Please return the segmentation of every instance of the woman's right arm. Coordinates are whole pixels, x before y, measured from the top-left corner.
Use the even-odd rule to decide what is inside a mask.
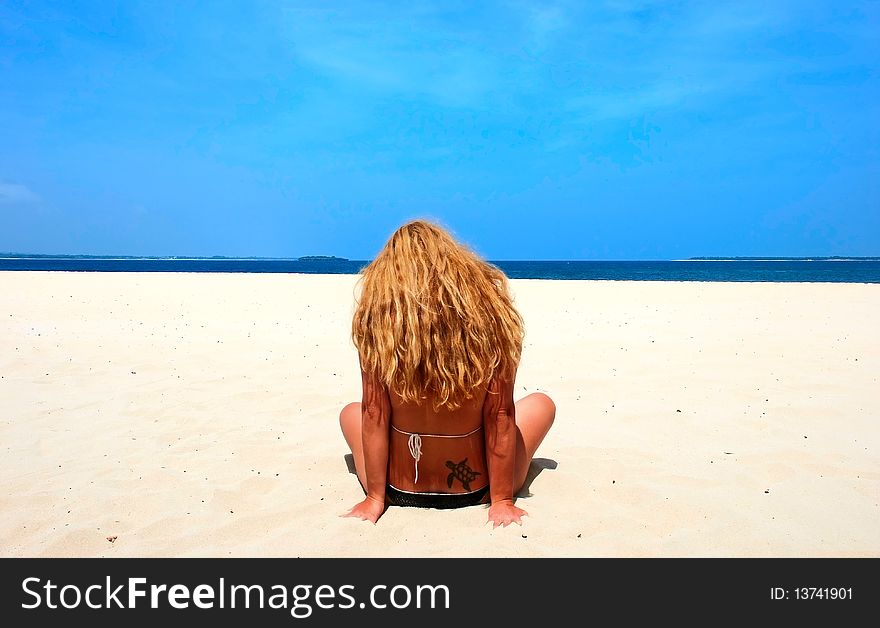
[[[486,439],[486,457],[488,469],[491,502],[488,517],[495,528],[499,525],[506,526],[511,523],[521,524],[521,516],[528,514],[513,504],[513,496],[518,487],[514,486],[517,432],[513,394],[515,375],[508,379],[496,377],[490,382],[483,408],[483,420]]]

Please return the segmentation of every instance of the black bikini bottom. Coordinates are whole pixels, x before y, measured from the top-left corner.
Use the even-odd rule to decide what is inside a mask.
[[[449,509],[472,506],[480,504],[488,493],[489,489],[488,485],[478,490],[466,493],[414,493],[401,491],[388,484],[386,488],[386,502],[390,505],[442,509]]]

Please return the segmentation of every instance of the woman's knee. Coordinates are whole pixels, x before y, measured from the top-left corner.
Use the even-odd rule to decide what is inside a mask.
[[[360,402],[352,402],[344,406],[340,413],[339,419],[340,425],[344,428],[347,422],[351,421],[355,418],[360,419]]]
[[[530,394],[528,397],[530,402],[542,407],[543,415],[551,426],[555,418],[556,410],[556,405],[550,396],[542,392],[536,392]]]

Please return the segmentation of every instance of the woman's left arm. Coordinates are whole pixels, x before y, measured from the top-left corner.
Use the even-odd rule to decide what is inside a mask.
[[[367,494],[364,500],[349,511],[346,516],[352,516],[371,521],[375,523],[385,510],[390,428],[391,406],[387,389],[375,376],[362,370],[362,434]]]

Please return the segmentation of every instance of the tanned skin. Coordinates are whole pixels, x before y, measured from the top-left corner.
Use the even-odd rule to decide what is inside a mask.
[[[362,379],[362,435],[364,467],[366,478],[366,495],[363,501],[351,508],[344,516],[350,516],[368,520],[375,524],[378,519],[384,512],[386,506],[385,502],[389,453],[389,433],[392,408],[389,395],[384,385],[361,369]]]
[[[513,396],[514,382],[495,378],[490,384],[483,407],[483,421],[486,437],[486,459],[488,468],[491,504],[489,509],[488,518],[495,528],[499,525],[506,526],[513,522],[521,525],[521,517],[529,513],[513,504],[514,492],[520,488],[516,483],[516,461],[518,430],[516,423],[516,408]]]
[[[514,404],[513,381],[494,378],[485,389],[474,391],[474,396],[456,411],[440,410],[435,413],[429,404],[403,403],[401,398],[387,390],[384,385],[361,369],[363,394],[361,404],[349,404],[342,413],[350,420],[349,430],[342,428],[352,447],[359,477],[366,490],[366,497],[343,515],[376,522],[386,509],[385,490],[388,482],[404,490],[446,492],[449,470],[443,459],[457,463],[467,457],[468,467],[479,473],[469,488],[477,489],[490,484],[488,519],[494,527],[520,523],[526,511],[514,505],[514,495],[523,484],[532,455],[552,423],[556,408],[545,394],[535,393]],[[464,434],[477,430],[468,438],[434,439],[425,450],[434,455],[422,458],[418,485],[413,484],[413,459],[406,445],[406,436],[391,429],[392,415],[396,427],[409,432],[423,434],[423,444],[431,438],[428,434]],[[529,416],[517,417],[517,405]]]

